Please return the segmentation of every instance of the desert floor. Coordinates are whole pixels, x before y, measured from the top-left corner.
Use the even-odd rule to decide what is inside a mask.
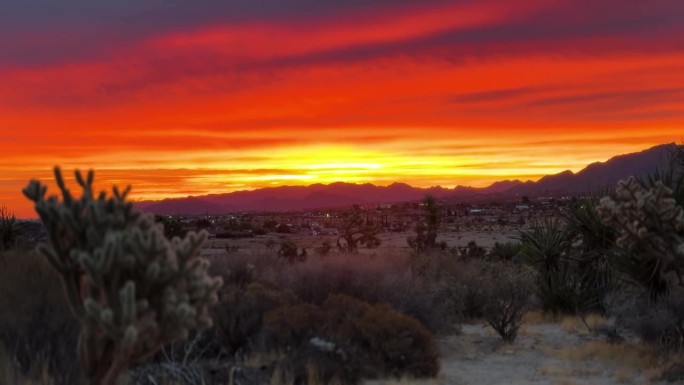
[[[407,380],[394,381],[368,381],[367,385],[394,384],[453,384],[457,385],[534,384],[564,385],[585,384],[657,384],[666,382],[658,381],[663,369],[649,353],[635,343],[610,344],[589,332],[580,319],[567,318],[554,322],[533,320],[521,328],[521,333],[513,344],[503,345],[491,329],[480,324],[463,325],[462,334],[439,338],[442,353],[441,372],[437,379],[418,381]],[[531,318],[542,317],[533,314]]]
[[[329,242],[333,248],[332,252],[336,252],[337,236],[327,235],[319,235],[315,236],[295,234],[277,234],[271,233],[266,235],[262,235],[249,238],[229,239],[209,239],[204,245],[203,256],[224,254],[227,246],[235,247],[238,253],[250,255],[263,253],[269,251],[269,242],[272,243],[270,250],[277,250],[279,242],[284,239],[291,239],[301,248],[305,248],[312,255],[315,247],[319,247],[325,242]],[[480,246],[489,249],[497,242],[503,243],[511,240],[519,234],[515,229],[506,229],[504,230],[488,231],[484,230],[478,231],[444,232],[438,235],[438,241],[445,241],[449,247],[465,247],[470,241],[474,241]],[[397,252],[409,252],[407,237],[412,236],[414,232],[405,232],[401,233],[381,233],[377,236],[382,240],[380,246],[370,249],[363,247],[359,248],[360,253],[371,255],[381,255],[386,254],[397,255]]]
[[[514,344],[502,344],[501,340],[483,321],[463,325],[459,335],[438,336],[442,358],[440,375],[434,380],[414,380],[368,381],[367,385],[396,384],[418,385],[429,384],[439,385],[444,384],[474,385],[525,384],[572,385],[577,384],[665,384],[658,379],[669,365],[656,358],[634,340],[611,345],[602,337],[590,332],[584,322],[576,317],[567,317],[560,319],[550,319],[536,312],[530,312],[527,317]],[[326,241],[332,245],[334,254],[337,236],[313,236],[293,234],[270,234],[251,238],[235,239],[212,239],[207,242],[203,251],[205,255],[226,255],[226,246],[234,247],[233,253],[252,255],[277,252],[279,242],[284,239],[292,239],[300,248],[305,247],[312,257],[314,249]],[[497,231],[470,231],[443,233],[439,235],[438,241],[446,241],[449,247],[464,247],[472,240],[489,250],[496,242],[511,241],[519,233],[514,228]],[[370,255],[399,255],[410,252],[406,239],[412,232],[379,234],[383,244],[373,249],[360,248],[359,252]],[[589,317],[585,319],[591,327],[608,321],[595,317]],[[684,375],[680,382],[684,384]]]

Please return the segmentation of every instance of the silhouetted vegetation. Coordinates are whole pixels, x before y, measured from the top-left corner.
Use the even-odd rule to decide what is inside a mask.
[[[355,252],[359,247],[364,245],[369,248],[377,247],[381,243],[377,236],[378,230],[374,225],[366,223],[360,210],[355,209],[344,214],[342,229],[337,241],[338,250],[350,253]]]
[[[22,227],[20,223],[16,218],[14,214],[9,211],[5,206],[0,206],[0,252],[8,250],[14,247],[18,237],[22,232]]]

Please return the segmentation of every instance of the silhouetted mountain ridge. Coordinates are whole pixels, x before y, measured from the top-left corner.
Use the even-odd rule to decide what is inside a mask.
[[[468,186],[458,186],[452,189],[440,187],[420,188],[398,182],[385,186],[377,186],[369,183],[359,184],[337,182],[326,185],[318,183],[307,186],[281,186],[219,194],[153,201],[139,202],[137,206],[144,210],[160,214],[186,214],[219,213],[239,211],[282,211],[340,207],[355,204],[369,204],[392,203],[421,200],[427,194],[440,198],[451,198],[466,199],[477,196],[498,195],[529,195],[551,193],[578,194],[614,187],[617,182],[632,175],[642,176],[665,164],[669,156],[678,146],[673,143],[653,147],[640,152],[616,156],[604,162],[594,162],[577,173],[567,170],[557,174],[544,176],[538,182],[514,180],[497,181],[484,188],[476,188]]]

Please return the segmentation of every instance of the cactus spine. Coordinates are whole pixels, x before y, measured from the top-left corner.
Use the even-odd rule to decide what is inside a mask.
[[[621,258],[617,259],[618,267],[634,281],[649,290],[653,299],[657,299],[670,290],[674,277],[680,286],[684,286],[684,210],[673,197],[673,190],[660,181],[656,182],[654,187],[645,188],[633,176],[627,180],[619,182],[615,197],[605,197],[601,199],[598,211],[604,224],[615,227],[618,231],[617,246],[623,250]]]
[[[55,194],[46,198],[47,187],[33,179],[22,192],[35,203],[35,208],[48,232],[49,244],[39,246],[40,251],[60,275],[72,310],[82,324],[78,345],[78,354],[91,385],[114,385],[130,364],[145,360],[166,344],[186,337],[192,328],[212,326],[207,308],[217,302],[217,293],[223,281],[207,274],[208,262],[198,256],[207,232],[190,233],[182,239],[174,238],[171,242],[165,238],[162,225],[156,224],[152,215],[140,213],[126,198],[131,186],[122,191],[113,187],[113,196],[109,197],[103,191],[95,198],[93,191],[94,172],[90,170],[85,178],[78,170],[74,174],[83,192],[80,198],[74,197],[66,187],[60,169],[56,167],[54,171],[57,184],[62,194],[61,202]]]

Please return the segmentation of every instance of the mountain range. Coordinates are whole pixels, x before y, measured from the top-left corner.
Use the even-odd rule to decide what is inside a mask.
[[[680,147],[673,143],[656,146],[639,152],[616,156],[605,162],[592,163],[577,173],[567,170],[560,173],[546,176],[535,182],[531,181],[510,180],[498,181],[484,188],[477,188],[466,186],[458,186],[452,189],[440,187],[420,188],[397,182],[387,186],[377,186],[369,183],[359,184],[338,182],[326,185],[322,184],[314,184],[307,186],[283,186],[245,191],[151,201],[136,202],[137,206],[145,211],[161,214],[175,214],[188,215],[209,213],[214,214],[239,211],[284,211],[339,207],[361,204],[393,203],[419,200],[428,194],[438,198],[473,199],[489,197],[508,198],[525,195],[572,195],[613,188],[619,180],[625,179],[631,175],[643,176],[666,164],[671,154]]]

